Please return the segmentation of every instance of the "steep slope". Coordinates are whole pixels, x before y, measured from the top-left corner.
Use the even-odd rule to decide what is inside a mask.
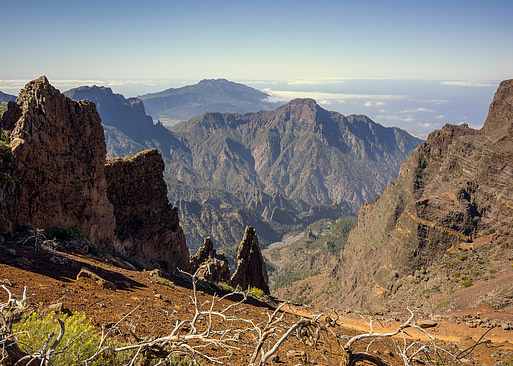
[[[11,95],[4,93],[0,91],[0,103],[6,103],[10,101],[14,101],[16,98],[16,96]]]
[[[262,110],[267,110],[277,107],[276,103],[267,102],[269,95],[248,86],[223,79],[205,79],[194,85],[187,86],[180,88],[172,88],[156,93],[147,94],[140,97],[143,101],[147,111],[155,120],[159,119],[165,121],[183,121],[202,114],[206,112],[236,112],[240,113],[251,112]]]
[[[499,308],[511,307],[513,303],[511,296],[513,286],[513,160],[513,79],[501,83],[490,108],[488,118],[481,130],[474,130],[465,125],[456,126],[448,125],[430,135],[425,143],[419,146],[402,166],[398,178],[386,188],[380,199],[373,203],[362,206],[357,226],[351,233],[336,272],[339,292],[331,298],[331,304],[356,306],[371,309],[412,305],[430,307],[445,305],[455,307],[477,306],[484,303]]]

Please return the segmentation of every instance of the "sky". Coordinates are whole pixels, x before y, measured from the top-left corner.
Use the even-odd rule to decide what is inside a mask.
[[[351,94],[391,94],[410,97],[417,91],[412,87],[425,87],[435,93],[431,84],[434,80],[444,88],[453,82],[452,91],[495,89],[498,81],[513,77],[513,21],[513,0],[476,1],[472,0],[346,1],[261,0],[257,1],[230,0],[104,1],[8,1],[0,0],[2,11],[2,54],[0,58],[0,91],[15,93],[16,86],[44,74],[53,82],[77,86],[91,82],[108,83],[120,92],[136,95],[195,82],[205,78],[225,78],[268,90],[275,96],[286,96],[288,92]],[[386,116],[387,108],[375,108],[373,118]],[[373,100],[363,100],[362,109],[350,113],[365,113]],[[405,105],[387,114],[409,110]],[[437,116],[445,115],[442,110],[435,110]],[[391,124],[392,120],[384,118],[382,123]],[[428,99],[437,99],[436,95],[429,95]],[[420,105],[414,108],[434,108]],[[395,90],[386,90],[387,84]]]

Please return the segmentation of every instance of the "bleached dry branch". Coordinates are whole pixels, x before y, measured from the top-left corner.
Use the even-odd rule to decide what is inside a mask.
[[[246,318],[241,313],[249,293],[237,291],[222,296],[212,295],[210,299],[201,302],[198,295],[196,274],[183,273],[191,278],[192,284],[191,308],[195,311],[186,319],[176,319],[174,326],[166,336],[142,339],[136,335],[132,323],[130,329],[136,341],[132,344],[116,347],[108,345],[107,340],[113,331],[119,328],[122,322],[129,322],[137,309],[136,307],[108,330],[103,329],[99,347],[86,360],[77,360],[77,364],[89,365],[107,353],[132,352],[129,365],[148,365],[156,359],[157,364],[163,364],[175,354],[186,355],[193,360],[202,359],[210,363],[223,364],[230,364],[231,356],[242,352],[242,346],[252,348],[249,364],[253,366],[263,366],[269,363],[285,345],[288,340],[295,336],[312,348],[312,352],[317,352],[318,343],[325,345],[335,338],[344,355],[341,365],[355,365],[359,362],[365,362],[380,366],[387,366],[386,362],[379,357],[369,353],[370,345],[380,342],[382,346],[386,347],[385,339],[391,339],[395,336],[402,335],[402,342],[394,340],[397,354],[405,365],[409,365],[423,356],[428,359],[432,355],[443,350],[436,345],[432,336],[426,331],[413,323],[414,313],[409,309],[410,317],[391,332],[375,332],[374,327],[375,320],[368,321],[369,332],[349,337],[340,334],[337,321],[341,318],[335,311],[336,318],[320,314],[291,321],[284,308],[289,303],[283,302],[272,311],[266,313],[267,319],[261,322]],[[27,302],[26,287],[20,300],[16,299],[7,287],[1,285],[8,295],[8,301],[0,305],[3,326],[0,340],[4,350],[3,359],[16,360],[19,365],[49,365],[54,357],[65,350],[57,351],[57,347],[61,341],[66,330],[63,322],[59,320],[60,329],[58,334],[52,333],[40,350],[29,354],[22,354],[12,335],[12,320],[6,319],[7,315],[25,311]],[[406,335],[405,330],[410,328],[416,329],[426,335],[431,343],[426,343],[410,340]],[[354,352],[358,343],[366,343],[366,352]],[[11,350],[18,350],[18,354],[5,354],[8,339]],[[208,350],[214,347],[218,350],[215,357]],[[235,296],[240,298],[236,301],[226,302]],[[322,353],[317,353],[331,363]]]

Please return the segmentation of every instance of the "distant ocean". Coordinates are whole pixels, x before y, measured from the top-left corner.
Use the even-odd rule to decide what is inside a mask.
[[[354,114],[365,114],[376,122],[388,127],[393,126],[403,128],[417,137],[426,138],[429,133],[447,123],[455,124],[466,123],[475,128],[481,128],[487,115],[489,105],[500,81],[453,81],[370,79],[335,79],[274,81],[264,80],[234,80],[261,90],[269,94],[272,100],[285,102],[295,98],[313,98],[325,109],[339,112],[345,115]],[[129,97],[197,83],[199,80],[50,80],[51,83],[62,91],[82,85],[95,85],[111,87],[114,92]],[[0,91],[16,95],[28,80],[0,80]]]

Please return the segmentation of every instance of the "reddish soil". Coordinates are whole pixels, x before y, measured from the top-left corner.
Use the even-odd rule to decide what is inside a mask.
[[[7,243],[7,250],[0,251],[0,279],[15,295],[20,296],[24,287],[28,286],[28,295],[32,307],[44,307],[61,301],[66,309],[86,313],[98,328],[111,326],[130,313],[120,325],[119,337],[126,342],[135,342],[135,337],[128,332],[129,326],[139,338],[167,335],[173,328],[177,319],[190,319],[194,312],[191,302],[192,291],[190,281],[179,277],[171,277],[169,285],[161,283],[150,272],[124,269],[106,261],[84,255],[34,250],[31,246],[12,246]],[[294,335],[283,344],[271,365],[339,365],[342,353],[335,337],[324,331],[322,336],[314,348]],[[486,342],[476,347],[472,353],[464,358],[463,363],[478,365],[513,364],[513,331],[495,327],[483,338]],[[436,327],[428,329],[429,333],[437,339],[437,343],[455,354],[474,344],[487,329],[479,327],[474,328],[448,321],[439,321]],[[223,363],[234,365],[247,365],[256,343],[249,332],[244,332],[237,343],[231,344],[239,349],[230,351],[217,347],[207,347],[204,352],[211,356],[230,355]],[[277,302],[250,297],[246,302],[235,307],[238,315],[255,323],[265,322],[274,310]],[[340,336],[368,332],[368,327],[359,315],[346,314],[338,321],[341,325],[329,329]],[[403,338],[383,342],[376,342],[370,348],[369,352],[382,358],[393,366],[403,362],[395,352],[395,346],[402,346]],[[83,266],[116,285],[116,290],[103,288],[93,281],[76,280],[76,276]],[[312,308],[288,306],[285,320],[292,325],[300,316],[309,317],[321,311]],[[398,319],[373,323],[377,332],[394,329],[407,318],[407,314],[381,315]],[[203,285],[198,293],[199,302],[209,304],[215,291]],[[244,326],[235,322],[216,320],[213,328],[224,329]],[[413,330],[408,332],[409,338],[426,341],[426,337]],[[221,301],[220,306],[224,307],[239,299]],[[0,295],[2,302],[7,298],[4,290]]]

